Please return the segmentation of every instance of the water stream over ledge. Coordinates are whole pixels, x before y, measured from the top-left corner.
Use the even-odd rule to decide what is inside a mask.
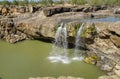
[[[107,73],[103,71],[102,71],[97,67],[93,65],[87,64],[83,62],[79,61],[73,61],[73,62],[68,64],[64,64],[60,62],[54,63],[50,63],[50,61],[46,58],[48,57],[51,50],[52,44],[34,40],[34,41],[27,40],[27,41],[20,42],[15,44],[10,44],[3,41],[0,41],[0,77],[3,79],[28,79],[30,77],[35,77],[42,76],[40,77],[47,76],[51,76],[55,77],[62,76],[69,76],[82,77],[86,79],[97,79],[97,77],[103,75]],[[74,49],[67,49],[67,50],[69,54],[69,58],[74,51]]]
[[[116,22],[120,21],[120,16],[116,17],[118,16],[103,16],[105,17],[101,16],[100,16],[93,18],[87,17],[79,19],[74,19],[76,18],[72,19],[63,19],[62,22],[66,22],[66,23],[74,21],[81,22]]]

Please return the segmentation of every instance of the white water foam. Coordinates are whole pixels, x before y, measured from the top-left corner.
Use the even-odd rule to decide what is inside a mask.
[[[60,62],[66,64],[70,63],[70,60],[67,55],[68,55],[67,49],[68,47],[67,37],[66,24],[64,25],[62,22],[60,26],[61,27],[58,27],[55,37],[55,41],[52,47],[52,52],[51,52],[49,57],[48,58],[52,63],[55,62]]]
[[[47,58],[53,63],[58,62],[64,63],[62,64],[67,64],[71,63],[70,59],[68,57],[59,55],[60,56],[51,56]]]

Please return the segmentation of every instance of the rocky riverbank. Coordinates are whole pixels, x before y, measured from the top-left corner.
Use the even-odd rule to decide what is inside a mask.
[[[75,41],[76,33],[82,22],[82,19],[87,18],[96,18],[99,16],[120,16],[116,14],[114,13],[119,13],[118,8],[117,10],[109,9],[102,9],[96,10],[96,8],[94,13],[94,8],[91,10],[86,9],[90,12],[83,11],[85,8],[82,8],[82,9],[82,11],[78,9],[81,9],[81,8],[69,8],[70,9],[72,10],[68,11],[67,12],[68,8],[62,8],[64,7],[54,8],[49,7],[51,8],[45,8],[34,13],[29,12],[21,14],[21,13],[15,17],[1,17],[0,20],[0,39],[4,40],[11,43],[16,43],[16,42],[28,39],[31,39],[49,41],[49,42],[54,40],[55,34],[58,27],[61,22],[65,22],[67,26],[68,40],[69,44],[75,44]],[[108,71],[108,72],[107,76],[103,76],[98,78],[99,79],[119,79],[120,77],[120,21],[116,22],[96,22],[94,23],[86,22],[84,26],[84,30],[82,34],[82,39],[84,43],[83,49],[84,47],[86,50],[86,55],[87,53],[85,60],[86,63],[91,63],[101,67],[101,69]],[[116,10],[117,12],[114,11]],[[59,13],[60,10],[60,15]],[[62,9],[62,13],[61,11]]]
[[[84,78],[77,77],[67,76],[69,77],[61,76],[57,78],[53,77],[37,77],[35,78],[31,77],[28,79],[82,79]]]

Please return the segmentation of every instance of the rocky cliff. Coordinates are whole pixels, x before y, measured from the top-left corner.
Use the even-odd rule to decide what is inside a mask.
[[[82,23],[81,24],[81,19],[88,15],[89,18],[89,14],[79,13],[74,12],[59,14],[53,15],[52,17],[48,17],[44,16],[44,12],[42,11],[37,12],[32,14],[30,13],[26,13],[22,15],[17,16],[16,18],[1,18],[0,21],[0,39],[4,40],[8,42],[13,43],[27,39],[33,39],[49,41],[53,41],[55,36],[56,31],[59,26],[60,23],[62,22],[66,22],[67,27],[67,31],[68,35],[67,34],[68,40],[68,42],[71,44],[75,44],[75,39],[77,31]],[[103,76],[98,79],[103,79],[106,77],[107,79],[115,79],[120,78],[120,21],[117,22],[98,22],[92,23],[86,22],[84,26],[82,35],[81,36],[84,45],[82,48],[86,49],[86,55],[87,53],[85,60],[86,63],[91,63],[96,64],[96,65],[101,67],[101,69],[109,71],[108,72],[108,74],[106,74],[111,76]],[[77,20],[77,21],[74,20],[78,19]],[[113,77],[114,75],[114,78]]]

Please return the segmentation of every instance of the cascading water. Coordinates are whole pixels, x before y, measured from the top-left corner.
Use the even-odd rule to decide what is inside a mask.
[[[51,61],[52,62],[60,62],[65,63],[67,63],[65,64],[70,63],[69,58],[67,56],[68,52],[67,54],[68,41],[67,43],[67,37],[66,24],[61,23],[60,27],[58,27],[55,37],[55,41],[52,48],[52,52],[51,52],[49,57],[48,57]]]
[[[84,24],[83,22],[79,29],[76,36],[75,47],[73,60],[82,60],[83,58],[81,55],[81,53],[79,49],[80,45],[82,48],[83,44],[81,40],[82,29],[83,29]]]

